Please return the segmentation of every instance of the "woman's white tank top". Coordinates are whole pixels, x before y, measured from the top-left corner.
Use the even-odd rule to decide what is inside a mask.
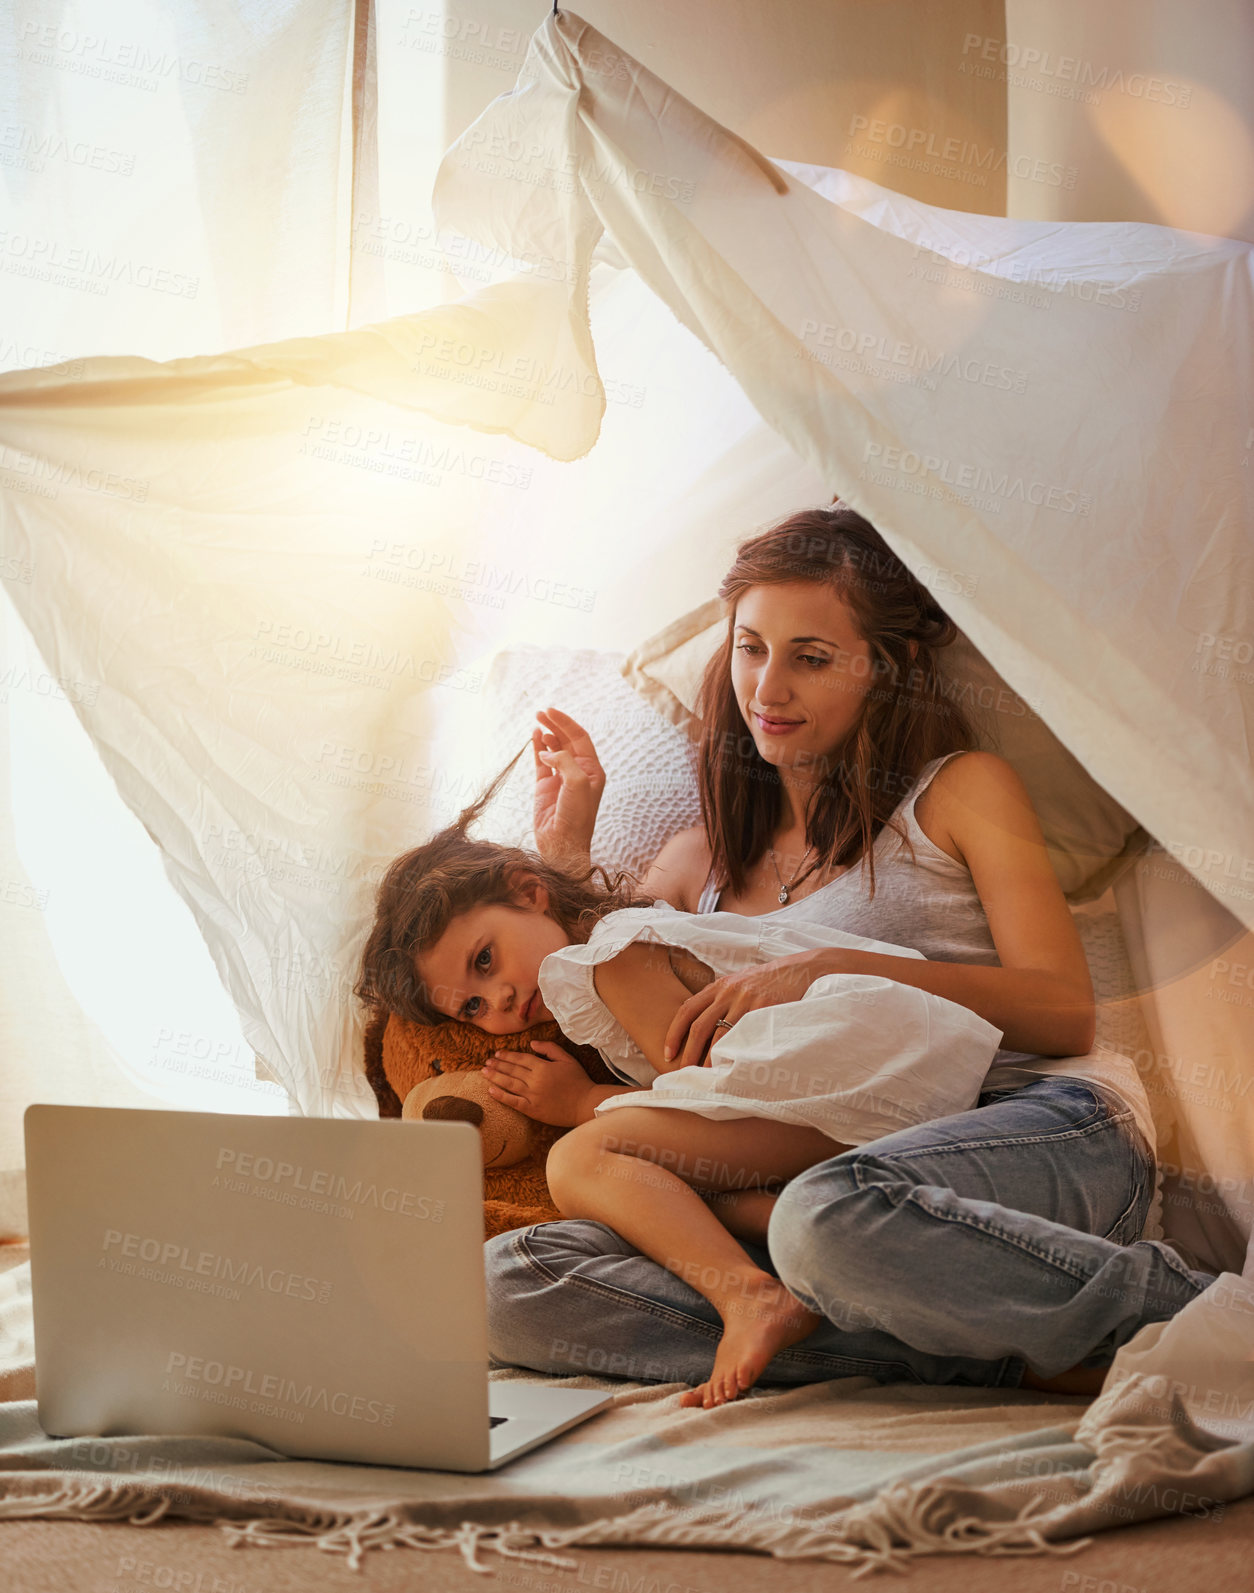
[[[915,815],[916,802],[941,767],[960,752],[951,752],[928,762],[893,813],[902,822],[916,853],[914,862],[896,834],[885,824],[874,842],[876,889],[874,899],[868,899],[865,869],[860,862],[811,893],[759,917],[765,919],[801,918],[888,943],[915,948],[927,959],[998,966],[1001,962],[968,866],[949,856],[924,834]],[[989,1088],[1011,1088],[1038,1078],[1066,1075],[1104,1087],[1127,1105],[1153,1153],[1157,1145],[1149,1103],[1133,1061],[1105,1046],[1083,1056],[1063,1058],[999,1049],[985,1085]],[[716,912],[721,889],[710,876],[701,891],[697,913]]]
[[[760,917],[783,920],[796,917],[822,922],[836,928],[893,944],[911,946],[928,959],[998,965],[999,957],[969,869],[936,846],[921,830],[915,814],[916,802],[941,767],[958,753],[950,753],[928,762],[893,813],[902,822],[916,853],[914,863],[894,832],[885,824],[874,842],[876,885],[874,900],[868,899],[865,868],[857,863],[818,889]],[[697,913],[716,911],[721,890],[710,876],[701,892]]]

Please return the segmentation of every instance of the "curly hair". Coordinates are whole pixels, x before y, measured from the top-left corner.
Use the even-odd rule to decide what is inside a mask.
[[[375,1020],[381,1012],[394,1013],[419,1024],[434,1025],[451,1021],[434,1005],[416,969],[415,957],[436,944],[456,917],[477,906],[498,904],[517,908],[519,886],[529,877],[539,878],[548,892],[548,911],[574,943],[585,943],[597,921],[609,913],[627,907],[653,907],[653,898],[639,893],[637,877],[622,869],[612,879],[601,865],[593,864],[578,876],[567,872],[525,848],[469,837],[466,833],[531,743],[526,744],[454,821],[423,844],[400,855],[389,866],[376,892],[374,921],[364,948],[354,994]]]
[[[871,684],[864,697],[858,720],[840,747],[824,761],[806,812],[806,839],[817,855],[801,880],[822,864],[837,867],[865,858],[871,899],[875,896],[874,841],[886,822],[914,854],[903,827],[891,814],[927,762],[949,751],[977,749],[980,741],[969,719],[948,693],[937,668],[936,654],[958,637],[957,626],[864,517],[838,499],[831,506],[797,512],[743,542],[717,592],[727,611],[727,634],[704,670],[696,708],[701,724],[699,771],[701,813],[715,876],[739,894],[745,890],[750,870],[765,854],[782,817],[780,773],[760,755],[737,701],[731,675],[737,600],[753,585],[810,581],[828,586],[851,608],[857,628],[870,650]]]

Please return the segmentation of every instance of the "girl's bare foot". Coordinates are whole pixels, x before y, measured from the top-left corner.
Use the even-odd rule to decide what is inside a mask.
[[[725,1325],[717,1350],[713,1370],[707,1382],[685,1392],[680,1399],[681,1406],[712,1408],[735,1399],[755,1383],[776,1353],[806,1337],[823,1320],[796,1300],[777,1278],[757,1269],[728,1276],[726,1293],[715,1303]]]

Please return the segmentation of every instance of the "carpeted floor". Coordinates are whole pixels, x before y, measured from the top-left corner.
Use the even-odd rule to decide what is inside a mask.
[[[369,1555],[356,1574],[341,1559],[304,1549],[229,1547],[217,1528],[181,1523],[148,1527],[31,1521],[0,1522],[0,1583],[7,1593],[220,1593],[308,1593],[309,1589],[382,1593],[493,1593],[712,1593],[806,1593],[855,1585],[846,1568],[809,1561],[790,1564],[755,1555],[676,1551],[581,1549],[578,1569],[567,1573],[520,1564],[488,1577],[474,1574],[455,1553],[405,1550]],[[1072,1558],[983,1559],[967,1555],[921,1561],[892,1585],[910,1593],[1238,1593],[1254,1584],[1254,1499],[1245,1499],[1230,1507],[1220,1521],[1179,1519],[1155,1522],[1103,1534]],[[861,1588],[886,1578],[859,1578]]]

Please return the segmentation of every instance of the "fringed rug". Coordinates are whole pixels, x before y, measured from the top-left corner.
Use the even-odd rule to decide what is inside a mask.
[[[1233,1443],[1199,1430],[1183,1407],[1183,1390],[1138,1370],[1088,1408],[1081,1399],[1003,1390],[876,1385],[865,1377],[762,1391],[715,1411],[679,1407],[683,1385],[640,1385],[583,1376],[567,1384],[616,1390],[611,1408],[497,1472],[475,1476],[289,1459],[251,1441],[194,1437],[49,1438],[39,1427],[34,1393],[29,1264],[0,1276],[0,1519],[37,1517],[146,1525],[169,1517],[215,1523],[237,1544],[314,1546],[344,1555],[355,1570],[370,1550],[401,1547],[459,1552],[479,1572],[513,1559],[573,1570],[580,1563],[566,1551],[597,1545],[722,1549],[845,1563],[857,1574],[880,1568],[904,1569],[922,1554],[1074,1554],[1094,1531],[1177,1512],[1218,1517],[1229,1500],[1254,1491],[1254,1443]],[[544,1382],[525,1372],[500,1371],[493,1377]]]

